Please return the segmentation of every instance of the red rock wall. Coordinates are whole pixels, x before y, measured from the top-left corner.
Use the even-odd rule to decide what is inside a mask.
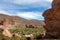
[[[46,29],[46,37],[49,38],[60,38],[60,0],[53,0],[52,4],[52,8],[45,11],[43,14],[45,20],[45,24],[47,24],[43,27]]]

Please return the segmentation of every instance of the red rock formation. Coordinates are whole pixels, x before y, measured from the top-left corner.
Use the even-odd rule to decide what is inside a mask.
[[[52,8],[45,11],[43,14],[45,20],[45,24],[47,24],[43,27],[46,29],[46,37],[49,38],[60,38],[60,0],[53,0],[52,4]]]
[[[54,0],[52,3],[52,8],[55,10],[60,8],[60,0]]]

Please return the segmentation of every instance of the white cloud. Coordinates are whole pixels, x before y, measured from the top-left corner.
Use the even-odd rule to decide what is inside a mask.
[[[21,4],[30,4],[35,3],[40,1],[41,3],[41,0],[15,0],[14,3]]]
[[[52,0],[9,0],[7,1],[19,4],[29,4],[41,2],[52,2]],[[6,1],[8,0],[4,0]]]
[[[1,11],[0,9],[0,14],[4,14],[12,16],[10,15],[15,15],[10,13],[9,13],[6,11]]]
[[[42,13],[43,12],[16,12],[16,14],[9,13],[8,11],[2,11],[4,10],[1,11],[0,9],[0,14],[4,14],[12,16],[17,16],[27,19],[38,19],[39,21],[39,16],[41,21]]]
[[[12,16],[17,16],[27,19],[38,19],[39,20],[40,19],[41,21],[42,16],[42,12],[16,12],[16,14],[11,13],[7,11],[1,10],[0,9],[0,14],[4,14]]]
[[[21,5],[26,6],[30,7],[28,6],[32,7],[36,7],[34,6],[39,7],[43,6],[47,7],[48,6],[49,7],[51,2],[53,1],[51,0],[4,0],[11,3],[12,3]]]
[[[41,7],[46,8],[50,8],[51,6],[51,4],[52,0],[2,0],[3,1],[4,1],[2,4],[0,0],[0,5],[0,9],[4,9],[5,10],[6,8],[6,11],[0,11],[0,13],[7,14],[8,15],[16,15],[27,19],[31,18],[29,19],[37,19],[42,18],[42,12],[34,12],[34,9],[33,12],[22,12],[24,11],[20,12],[19,13],[20,9],[22,9],[27,8],[25,9],[34,8],[40,8]],[[8,13],[8,11],[9,11],[9,12]],[[13,14],[12,13],[13,11]],[[16,14],[14,14],[14,13],[15,13]]]
[[[28,19],[38,19],[38,17],[42,17],[42,13],[38,12],[21,12],[17,13],[17,15],[18,16]]]
[[[0,14],[5,14],[9,15],[10,14],[5,11],[0,11]]]
[[[52,0],[46,0],[44,1],[50,2],[54,1]]]

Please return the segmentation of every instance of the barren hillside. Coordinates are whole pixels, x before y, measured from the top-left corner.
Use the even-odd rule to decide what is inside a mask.
[[[9,20],[12,20],[13,19],[16,24],[16,26],[22,27],[26,27],[27,24],[27,26],[31,25],[35,27],[43,27],[44,23],[43,20],[29,20],[16,16],[11,16],[3,14],[0,14],[0,21],[5,18],[10,19],[8,18],[12,18]]]

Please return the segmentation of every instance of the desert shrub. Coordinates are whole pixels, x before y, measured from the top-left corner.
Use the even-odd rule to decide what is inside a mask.
[[[28,40],[31,40],[31,38],[29,37],[25,38]]]
[[[13,33],[17,33],[22,36],[25,35],[33,34],[36,39],[43,37],[39,34],[44,33],[45,29],[43,28],[21,28],[23,27],[15,29],[10,29],[10,32]],[[30,38],[28,38],[26,39],[27,38],[23,37],[19,39],[24,40],[24,38],[26,40]]]

